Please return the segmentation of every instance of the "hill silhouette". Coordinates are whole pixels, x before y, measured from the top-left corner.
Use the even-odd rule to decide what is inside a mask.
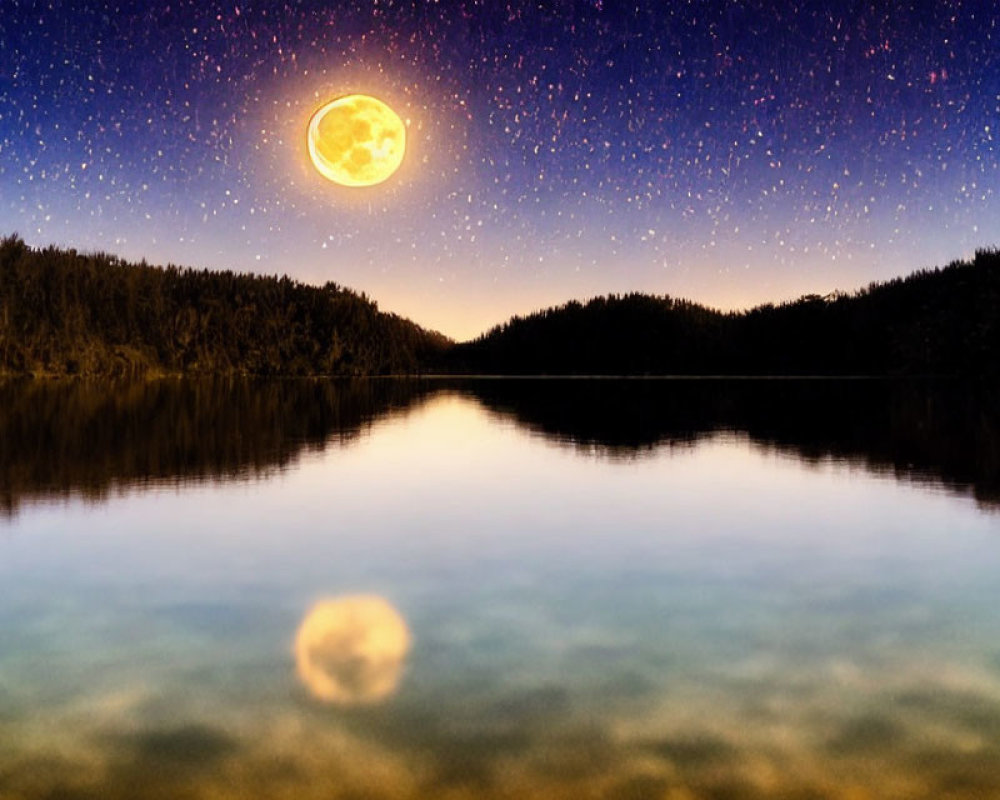
[[[507,321],[474,340],[449,349],[447,356],[451,371],[499,374],[618,375],[997,375],[1000,368],[1000,250],[981,250],[971,262],[957,261],[942,269],[924,270],[905,278],[874,284],[853,294],[810,295],[778,305],[765,304],[746,311],[725,313],[681,299],[635,293],[594,298],[585,304],[576,301]]]
[[[561,375],[1000,375],[1000,250],[978,250],[975,259],[869,286],[853,294],[808,295],[791,302],[726,313],[682,299],[636,293],[576,301],[507,321],[470,342],[459,344],[396,315],[382,312],[370,298],[329,282],[320,288],[277,277],[131,264],[109,254],[85,254],[54,248],[32,249],[15,235],[0,240],[0,373],[61,375],[236,374],[267,376],[348,376],[423,373]]]
[[[446,338],[398,316],[381,312],[371,299],[330,282],[319,288],[283,278],[132,264],[106,253],[88,254],[54,248],[32,249],[15,235],[0,240],[0,373],[61,375],[224,374],[281,375],[365,375],[415,373],[451,343]]]

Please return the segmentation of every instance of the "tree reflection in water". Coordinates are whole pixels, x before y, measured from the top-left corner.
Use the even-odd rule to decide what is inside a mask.
[[[380,417],[414,408],[434,393],[462,394],[544,438],[597,450],[615,458],[630,459],[671,444],[690,443],[720,432],[745,434],[755,442],[810,461],[826,458],[855,462],[876,473],[935,483],[973,493],[982,506],[1000,505],[1000,408],[996,388],[956,381],[830,380],[511,379],[359,380],[352,381],[219,379],[215,380],[168,380],[126,384],[79,381],[19,381],[0,383],[0,513],[13,514],[23,502],[77,494],[99,502],[113,490],[159,482],[249,479],[285,469],[304,451],[351,443]]]

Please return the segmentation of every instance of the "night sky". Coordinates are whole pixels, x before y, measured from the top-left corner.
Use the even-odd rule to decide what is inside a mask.
[[[387,309],[461,339],[510,316],[570,299],[631,290],[668,293],[724,308],[860,286],[970,255],[978,247],[1000,245],[1000,6],[992,1],[767,3],[751,0],[536,2],[397,0],[298,2],[164,0],[154,3],[0,0],[0,233],[18,232],[32,245],[56,244],[158,263],[281,274],[316,283],[332,280],[365,292]],[[402,170],[379,187],[344,189],[319,176],[306,155],[305,131],[311,113],[325,101],[354,91],[385,99],[407,123],[408,149]]]

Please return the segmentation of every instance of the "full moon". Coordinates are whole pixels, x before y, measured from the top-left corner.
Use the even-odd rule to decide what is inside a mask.
[[[339,97],[319,108],[309,120],[307,140],[310,157],[317,171],[326,178],[343,186],[356,187],[370,186],[383,182],[396,172],[404,158],[406,133],[402,120],[390,107],[377,98],[360,94],[352,94]]]

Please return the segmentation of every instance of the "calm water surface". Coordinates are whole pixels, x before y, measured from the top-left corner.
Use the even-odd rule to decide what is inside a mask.
[[[1000,796],[1000,518],[997,512],[998,431],[994,405],[975,405],[966,388],[794,382],[483,382],[409,384],[171,383],[109,388],[85,384],[0,386],[0,476],[5,514],[0,523],[0,798],[984,798]]]

